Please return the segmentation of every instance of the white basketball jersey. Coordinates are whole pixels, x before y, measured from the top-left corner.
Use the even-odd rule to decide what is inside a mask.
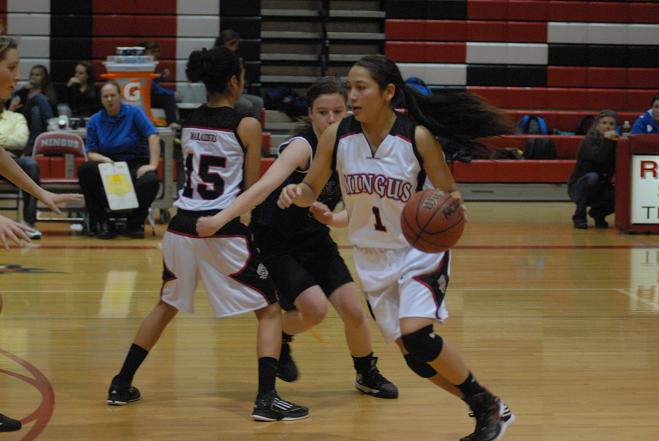
[[[401,248],[410,246],[402,234],[400,218],[404,205],[419,189],[431,187],[421,166],[421,161],[414,142],[415,123],[406,118],[398,116],[390,132],[373,153],[358,121],[352,115],[342,121],[338,129],[334,155],[335,167],[338,174],[343,197],[349,220],[349,235],[353,245],[366,248]]]
[[[234,110],[228,107],[214,108],[202,106],[192,115],[183,127],[181,139],[182,151],[185,167],[185,182],[176,204],[178,208],[193,211],[220,210],[227,207],[241,191],[243,182],[245,150],[237,134],[236,129],[242,117]]]

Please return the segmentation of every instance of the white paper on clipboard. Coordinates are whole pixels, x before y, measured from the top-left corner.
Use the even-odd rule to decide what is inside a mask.
[[[103,163],[99,164],[99,170],[107,198],[110,210],[121,210],[137,208],[139,206],[127,163],[122,161],[113,164],[107,163]]]

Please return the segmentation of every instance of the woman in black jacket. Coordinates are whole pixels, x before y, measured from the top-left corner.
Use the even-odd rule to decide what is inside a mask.
[[[568,192],[570,199],[576,203],[576,209],[572,218],[575,229],[587,229],[587,208],[591,207],[588,213],[595,221],[595,228],[607,228],[606,216],[614,212],[614,200],[615,188],[611,181],[615,170],[615,149],[619,136],[615,129],[616,125],[616,113],[612,110],[603,110],[596,117],[593,124],[581,143],[578,153],[576,165],[568,185]]]

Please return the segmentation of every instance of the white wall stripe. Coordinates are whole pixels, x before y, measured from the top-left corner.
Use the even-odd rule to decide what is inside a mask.
[[[7,34],[12,36],[29,35],[40,35],[50,37],[51,30],[50,27],[50,14],[38,14],[18,13],[8,12],[7,17]]]
[[[190,16],[183,15],[181,16],[177,16],[177,37],[204,37],[215,38],[219,35],[220,23],[219,16],[198,16],[200,15]]]
[[[211,15],[218,16],[220,11],[220,0],[177,0],[177,14],[200,15]]]
[[[43,12],[50,13],[50,0],[7,0],[7,10],[11,12]]]
[[[404,78],[416,76],[424,80],[427,84],[434,85],[466,85],[467,75],[467,66],[464,64],[444,64],[422,63],[397,63]]]
[[[50,58],[50,37],[46,36],[22,36],[17,38],[18,45],[21,58]]]
[[[467,44],[466,59],[467,63],[482,64],[514,64],[545,65],[548,63],[548,44],[542,44],[502,43],[491,43],[469,42]]]
[[[210,38],[189,38],[179,37],[176,41],[176,59],[187,60],[190,53],[195,50],[198,50],[204,47],[210,49],[213,45],[216,37]]]
[[[652,45],[659,45],[659,24],[629,24],[607,23],[588,23],[576,22],[570,23],[548,22],[548,43],[586,44]]]

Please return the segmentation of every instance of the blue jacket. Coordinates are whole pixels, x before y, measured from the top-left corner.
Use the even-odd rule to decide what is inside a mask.
[[[86,145],[86,151],[99,153],[110,158],[115,161],[125,161],[149,159],[149,152],[147,139],[150,135],[157,134],[157,131],[142,109],[131,105],[121,104],[119,113],[115,116],[111,116],[103,109],[92,116],[87,124]]]
[[[632,127],[631,134],[659,134],[659,123],[653,119],[651,110],[648,110],[637,119]]]

